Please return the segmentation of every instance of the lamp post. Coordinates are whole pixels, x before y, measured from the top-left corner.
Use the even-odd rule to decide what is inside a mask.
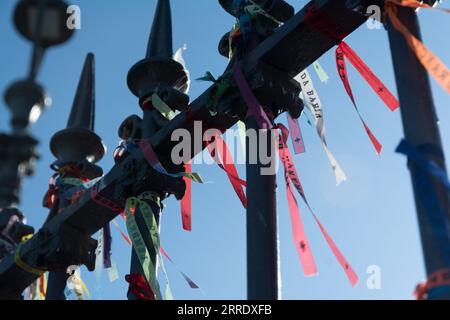
[[[30,126],[38,120],[45,108],[50,106],[51,100],[42,86],[35,81],[46,49],[52,46],[60,44],[68,40],[74,32],[66,27],[66,11],[68,6],[64,1],[56,0],[21,0],[16,6],[14,14],[14,23],[17,30],[22,36],[33,44],[33,51],[28,74],[26,78],[14,82],[7,89],[4,95],[4,99],[12,115],[11,120],[11,133],[0,133],[0,176],[1,183],[0,188],[0,209],[0,226],[4,237],[8,238],[10,247],[7,251],[13,250],[22,240],[22,236],[34,232],[34,229],[23,224],[25,216],[15,208],[20,203],[20,188],[24,177],[33,175],[35,162],[39,157],[36,151],[37,141],[29,132]],[[6,219],[9,223],[14,222],[8,230],[4,229]],[[15,293],[7,298],[20,298],[20,293]],[[0,259],[4,256],[6,252],[1,252]]]
[[[14,22],[17,30],[23,37],[33,43],[33,53],[27,78],[13,83],[5,92],[4,99],[12,115],[11,123],[12,134],[0,134],[0,152],[4,155],[0,161],[0,178],[3,182],[0,188],[0,208],[15,206],[19,203],[19,196],[20,188],[23,177],[32,175],[34,170],[34,163],[38,156],[35,149],[38,142],[29,132],[29,127],[38,120],[43,110],[51,105],[51,99],[46,93],[44,88],[35,81],[43,57],[46,49],[52,46],[60,44],[66,41],[72,36],[73,32],[66,27],[66,16],[67,4],[60,0],[21,0],[16,7],[14,14]]]

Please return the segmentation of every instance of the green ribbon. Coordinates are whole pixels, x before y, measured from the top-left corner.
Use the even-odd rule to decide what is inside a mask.
[[[161,99],[157,93],[154,93],[151,98],[151,100],[153,107],[161,113],[166,119],[171,120],[176,116],[175,112]]]
[[[173,296],[170,287],[166,269],[164,265],[163,259],[160,252],[160,240],[159,229],[155,217],[155,215],[150,205],[144,201],[140,200],[139,205],[143,218],[145,222],[146,226],[150,232],[150,235],[153,247],[158,254],[158,256],[162,270],[164,274],[166,284],[165,299],[168,300],[173,300]]]
[[[319,77],[321,82],[326,83],[328,82],[329,78],[328,74],[324,70],[318,60],[313,63],[313,66],[317,73]]]
[[[240,121],[239,120],[237,124],[238,128],[238,133],[239,133],[242,150],[244,157],[246,157],[246,126],[244,122]]]
[[[125,208],[126,222],[127,229],[131,239],[133,247],[138,257],[144,272],[145,277],[156,296],[157,300],[162,300],[159,284],[156,277],[156,269],[151,259],[143,238],[142,234],[140,232],[134,216],[134,212],[138,206],[146,203],[135,197],[132,197],[127,199]],[[145,215],[143,212],[144,220],[146,220]],[[152,243],[153,241],[153,235],[152,237]]]
[[[159,250],[159,253],[158,253],[161,265],[161,267],[165,277],[166,287],[165,296],[165,300],[174,300],[173,295],[171,290],[169,281],[167,273],[162,256]]]
[[[80,179],[74,178],[64,178],[60,179],[61,183],[69,185],[78,186],[80,186],[84,184],[84,181]]]
[[[280,25],[284,24],[283,23],[279,21],[268,13],[261,7],[254,2],[250,0],[251,5],[246,6],[245,9],[249,15],[253,18],[254,18],[258,15],[262,15],[267,18],[275,22],[276,24]]]
[[[156,221],[154,212],[153,211],[148,203],[139,199],[138,200],[138,207],[139,207],[143,217],[145,223],[147,228],[150,232],[151,241],[153,246],[155,250],[155,252],[159,252],[160,244],[160,239],[159,234],[158,225]]]
[[[216,80],[214,76],[208,71],[207,71],[203,77],[196,79],[199,81],[204,81],[213,82],[214,86],[211,91],[208,100],[207,106],[211,115],[213,116],[217,115],[217,106],[219,101],[230,87],[230,85],[228,81],[222,77]]]

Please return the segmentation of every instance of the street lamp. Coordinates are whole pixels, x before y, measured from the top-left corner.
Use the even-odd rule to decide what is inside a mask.
[[[66,42],[73,35],[73,31],[66,27],[68,5],[62,0],[22,0],[17,4],[14,14],[14,24],[19,33],[26,39],[33,43],[33,53],[27,78],[16,81],[7,88],[4,99],[12,115],[11,122],[12,134],[0,134],[0,151],[3,156],[0,162],[0,179],[5,182],[0,187],[0,208],[15,206],[19,203],[19,193],[22,177],[32,175],[34,170],[34,162],[38,157],[35,149],[38,141],[29,134],[29,126],[38,120],[44,109],[50,106],[51,100],[44,88],[35,81],[42,59],[47,48]]]
[[[19,202],[19,195],[23,177],[33,175],[35,162],[39,157],[36,151],[37,141],[29,132],[29,127],[38,120],[44,109],[51,105],[51,99],[42,86],[35,81],[42,60],[46,49],[52,46],[64,43],[73,35],[73,31],[66,27],[67,11],[68,5],[62,0],[22,0],[17,5],[14,14],[14,23],[19,33],[26,39],[33,43],[33,51],[28,76],[13,83],[5,90],[4,99],[11,113],[11,134],[0,134],[0,154],[4,155],[0,158],[0,179],[2,183],[0,187],[0,221],[14,221],[10,230],[23,230],[32,234],[32,229],[24,225],[24,215],[16,209],[10,209],[17,206]],[[0,252],[0,259],[22,240],[15,236],[12,231],[9,238],[11,247],[7,248],[6,252]]]
[[[50,47],[64,43],[72,36],[74,31],[67,27],[67,12],[68,6],[64,1],[58,0],[21,0],[16,7],[14,14],[14,23],[19,33],[26,39],[34,44],[33,53],[29,75],[29,79],[33,80],[37,74],[38,69],[42,60],[45,50]]]

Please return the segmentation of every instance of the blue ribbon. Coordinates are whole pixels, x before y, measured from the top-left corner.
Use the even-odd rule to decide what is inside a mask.
[[[397,146],[396,152],[406,155],[410,159],[414,161],[418,167],[427,172],[439,180],[442,184],[444,186],[450,191],[450,182],[447,175],[445,171],[440,168],[434,161],[430,160],[423,156],[423,154],[405,140],[402,140],[398,147]]]
[[[426,218],[434,232],[436,240],[440,247],[440,252],[445,256],[447,267],[450,267],[450,232],[445,211],[441,206],[435,189],[433,185],[431,177],[435,177],[446,189],[450,191],[450,184],[446,172],[442,169],[433,161],[425,157],[419,150],[403,139],[396,150],[396,152],[407,156],[409,160],[414,162],[417,170],[414,171],[414,180],[420,203],[427,212]]]

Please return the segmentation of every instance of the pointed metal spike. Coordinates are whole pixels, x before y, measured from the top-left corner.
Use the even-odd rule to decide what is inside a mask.
[[[90,52],[86,58],[85,62],[76,93],[67,126],[67,128],[83,128],[94,131],[95,105],[95,92],[94,55]]]
[[[146,58],[159,57],[172,58],[173,54],[172,37],[172,24],[171,15],[170,0],[158,0],[158,2],[149,39],[147,49]]]
[[[50,147],[52,152],[60,163],[71,162],[78,162],[87,161],[92,164],[98,162],[103,156],[105,152],[105,148],[100,137],[94,131],[95,95],[94,62],[94,55],[90,52],[87,56],[80,79],[68,123],[67,128],[54,134],[50,142]],[[98,167],[87,164],[83,172],[85,177],[94,176],[99,173]]]

